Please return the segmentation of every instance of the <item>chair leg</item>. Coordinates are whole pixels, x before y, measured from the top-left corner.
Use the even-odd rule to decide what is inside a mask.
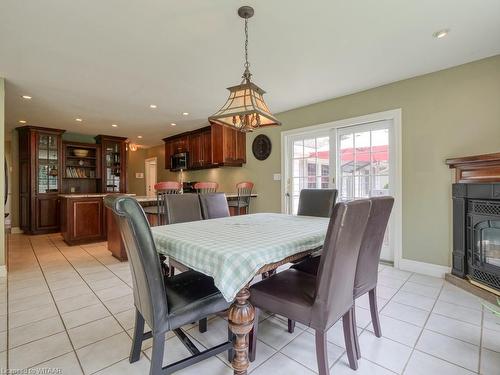
[[[142,346],[144,331],[144,327],[145,323],[144,319],[138,310],[136,308],[135,317],[135,321],[133,338],[132,345],[129,357],[129,363],[133,363],[139,360]]]
[[[151,360],[150,371],[150,375],[159,375],[163,373],[162,369],[163,367],[163,358],[165,343],[165,333],[153,335],[153,340]]]
[[[376,288],[374,288],[368,292],[369,294],[369,300],[371,317],[375,335],[380,338],[382,335],[378,310],[376,292]]]
[[[207,324],[208,326],[207,318],[204,318],[199,321],[199,332],[201,333],[205,333],[207,330]]]
[[[355,354],[354,336],[353,338],[354,333],[352,327],[353,327],[352,320],[352,308],[342,317],[343,325],[344,337],[349,364],[351,369],[357,370],[358,366],[356,352]]]
[[[326,332],[322,332],[317,330],[315,332],[316,352],[319,375],[329,375],[328,355],[327,348],[327,337]]]
[[[169,276],[171,277],[175,275],[175,267],[170,265],[169,268]]]
[[[295,321],[294,321],[290,319],[288,319],[288,331],[289,333],[293,333],[295,328]]]
[[[259,316],[259,312],[260,312],[258,308],[255,308],[255,313],[254,324],[252,329],[249,334],[249,353],[248,358],[249,356],[249,361],[252,362],[255,360],[256,356],[257,334],[258,335]]]
[[[228,355],[228,362],[231,363],[232,363],[234,356],[234,351],[232,346],[231,346],[227,353]],[[233,342],[234,340],[234,335],[228,326],[228,341]]]
[[[356,318],[355,305],[353,305],[352,312],[352,328],[354,341],[354,345],[356,356],[358,360],[361,358],[361,353],[359,344],[359,340],[357,332]]]

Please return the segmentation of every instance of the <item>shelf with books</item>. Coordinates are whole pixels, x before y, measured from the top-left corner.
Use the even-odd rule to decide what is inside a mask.
[[[94,193],[98,191],[98,185],[97,181],[101,179],[101,145],[95,144],[72,142],[63,142],[63,193],[70,193],[76,192],[81,193]]]

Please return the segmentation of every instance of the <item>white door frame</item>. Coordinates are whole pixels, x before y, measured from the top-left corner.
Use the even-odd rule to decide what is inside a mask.
[[[157,157],[153,157],[145,159],[145,186],[146,196],[149,196],[148,192],[149,172],[149,166],[150,164],[154,164],[155,166],[155,176],[154,178],[156,184],[157,180]]]
[[[282,132],[281,137],[281,211],[285,213],[287,204],[285,195],[287,186],[286,176],[289,176],[289,166],[286,160],[288,153],[288,138],[295,135],[306,134],[312,131],[334,129],[374,122],[386,120],[391,120],[394,127],[394,154],[395,158],[394,163],[395,174],[394,195],[395,201],[393,209],[394,221],[394,266],[398,269],[402,255],[402,148],[402,110],[401,108],[382,112],[374,113],[362,116],[340,120],[332,122],[309,126]]]

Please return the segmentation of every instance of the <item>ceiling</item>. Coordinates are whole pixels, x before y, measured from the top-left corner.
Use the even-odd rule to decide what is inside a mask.
[[[71,132],[127,136],[134,142],[147,146],[161,144],[161,138],[206,124],[206,119],[224,103],[228,93],[225,88],[238,83],[243,70],[243,22],[235,12],[240,5],[253,5],[256,14],[249,22],[249,55],[254,81],[269,93],[265,96],[271,109],[275,113],[490,56],[500,54],[500,0],[429,0],[409,1],[393,0],[363,1],[341,0],[259,0],[247,1],[221,0],[148,0],[136,1],[110,0],[51,0],[37,1],[1,0],[0,5],[0,76],[6,77],[6,128],[11,129],[20,125],[18,120],[26,120],[29,124],[66,129]],[[437,39],[432,37],[433,32],[444,28],[452,29],[447,38]],[[31,95],[33,100],[23,100],[21,95]],[[149,104],[156,104],[158,109],[150,109]]]

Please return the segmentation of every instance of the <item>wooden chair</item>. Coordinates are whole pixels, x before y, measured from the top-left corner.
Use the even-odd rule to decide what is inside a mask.
[[[219,187],[218,183],[214,182],[196,182],[193,187],[196,191],[198,194],[202,194],[213,193],[217,192],[218,187]]]
[[[231,206],[237,215],[241,215],[241,209],[245,209],[245,214],[249,214],[249,208],[251,196],[254,185],[253,183],[248,181],[243,181],[245,182],[240,182],[236,185],[237,191],[238,196],[236,200],[230,200],[228,203],[230,208]]]

